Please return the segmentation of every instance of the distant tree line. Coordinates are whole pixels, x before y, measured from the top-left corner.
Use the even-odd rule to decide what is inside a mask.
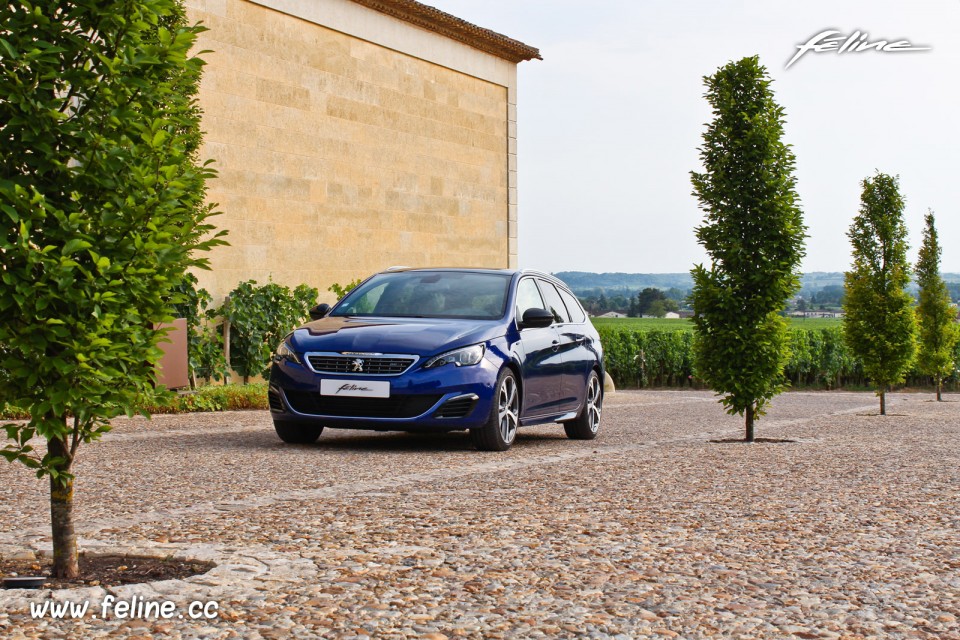
[[[587,289],[573,289],[581,303],[591,315],[600,315],[613,311],[632,317],[638,317],[644,315],[657,316],[658,308],[651,309],[641,304],[639,298],[643,291],[660,291],[666,299],[664,312],[690,309],[688,298],[691,290],[674,287],[663,289],[652,287],[640,290],[618,289],[613,290],[601,287],[595,287]],[[786,307],[784,311],[840,310],[844,303],[844,284],[829,284],[821,287],[809,286],[803,288],[793,302]],[[960,302],[960,282],[946,282],[945,284],[950,298],[953,302]],[[920,291],[915,285],[907,288],[916,299]],[[673,308],[674,301],[677,308]]]
[[[819,289],[803,289],[798,296],[795,307],[799,311],[839,308],[843,306],[845,290],[844,285],[827,285]],[[960,302],[960,282],[944,282],[950,301]],[[919,285],[910,285],[906,290],[919,302],[920,289]]]
[[[612,311],[624,314],[630,317],[638,317],[645,316],[662,317],[668,312],[675,312],[687,307],[686,300],[690,291],[674,287],[664,289],[650,287],[637,291],[624,290],[612,291],[597,287],[591,290],[575,291],[580,302],[591,315],[601,315]]]
[[[844,297],[844,285],[827,285],[818,290],[812,291],[802,290],[795,305],[797,310],[802,311],[818,309],[834,308],[838,308],[843,305]]]

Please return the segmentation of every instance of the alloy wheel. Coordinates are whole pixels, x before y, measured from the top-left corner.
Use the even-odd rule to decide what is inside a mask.
[[[596,376],[591,378],[587,391],[586,398],[586,408],[588,425],[591,432],[595,433],[599,430],[602,408],[602,398],[599,380]]]
[[[506,376],[502,380],[498,394],[498,414],[500,434],[504,443],[508,444],[512,443],[516,435],[518,424],[519,398],[515,379],[511,376]]]

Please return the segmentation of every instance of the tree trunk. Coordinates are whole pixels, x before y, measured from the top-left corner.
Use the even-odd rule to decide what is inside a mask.
[[[73,478],[61,476],[57,478],[50,477],[50,496],[53,554],[53,576],[58,578],[75,579],[79,573],[77,543],[73,520]],[[67,459],[69,452],[64,442],[56,438],[48,441],[48,450],[52,456]],[[70,463],[67,463],[57,470],[64,473],[69,473]]]
[[[746,410],[746,414],[745,425],[746,429],[745,440],[747,442],[754,442],[754,418],[755,412],[754,405],[750,404]]]
[[[936,398],[938,402],[942,402],[942,378],[937,378],[936,383]]]
[[[229,318],[224,318],[223,329],[223,339],[224,341],[223,350],[226,366],[226,372],[223,383],[225,387],[229,384],[231,369],[230,336],[231,324]],[[229,304],[230,296],[226,296],[224,302],[225,306]]]
[[[880,399],[880,416],[886,416],[885,395],[885,390],[881,390],[879,395]]]

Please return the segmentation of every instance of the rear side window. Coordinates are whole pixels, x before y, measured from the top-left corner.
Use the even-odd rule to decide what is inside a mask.
[[[563,301],[554,285],[543,280],[539,280],[540,288],[547,306],[546,308],[553,313],[556,321],[560,323],[565,323],[570,321]]]
[[[559,292],[565,304],[572,322],[581,323],[585,321],[586,317],[577,299],[572,295],[563,289],[558,289]]]
[[[535,308],[545,309],[541,296],[533,279],[526,278],[520,281],[517,290],[517,321],[522,320],[524,314],[528,309]]]

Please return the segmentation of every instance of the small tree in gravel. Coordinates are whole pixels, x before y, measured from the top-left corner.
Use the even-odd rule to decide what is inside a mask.
[[[880,415],[886,415],[885,393],[890,386],[903,381],[915,356],[915,316],[912,296],[905,290],[910,278],[910,269],[907,259],[907,231],[903,216],[904,205],[897,178],[877,172],[875,177],[862,180],[862,194],[860,210],[848,232],[853,248],[853,266],[845,275],[844,338],[851,352],[862,361],[864,374],[870,379],[880,400]]]
[[[954,370],[954,350],[960,334],[955,320],[956,310],[952,307],[949,292],[940,274],[940,261],[941,251],[933,213],[929,211],[925,218],[925,229],[916,267],[916,274],[919,286],[919,303],[916,310],[918,327],[919,345],[917,360],[917,369],[934,379],[937,400],[942,402],[942,383]]]
[[[784,388],[783,369],[789,358],[787,325],[779,313],[799,287],[798,266],[804,254],[805,229],[795,190],[794,157],[790,147],[782,142],[784,111],[774,100],[769,77],[755,56],[728,64],[706,80],[706,97],[713,109],[714,119],[705,133],[700,155],[705,172],[692,174],[692,183],[707,220],[695,233],[712,260],[708,268],[698,264],[692,271],[694,286],[691,296],[695,322],[694,363],[696,374],[718,393],[728,413],[745,416],[745,440],[754,440],[754,420],[763,414],[766,403]]]
[[[272,282],[259,286],[254,280],[241,282],[229,295],[220,311],[225,320],[230,321],[230,367],[243,377],[244,384],[248,383],[251,376],[266,376],[269,370],[272,353],[284,336],[308,318],[310,308],[317,304],[318,290],[302,283],[294,289]]]
[[[186,26],[184,10],[176,0],[76,0],[35,4],[15,0],[0,6],[0,277],[0,396],[30,417],[28,422],[3,425],[10,440],[0,454],[36,470],[38,477],[49,476],[55,576],[74,579],[79,571],[73,512],[73,470],[80,445],[99,438],[109,427],[109,418],[134,411],[142,394],[152,394],[161,335],[152,325],[172,319],[173,288],[188,268],[206,265],[196,252],[223,242],[210,235],[210,207],[204,204],[204,182],[212,172],[196,162],[199,119],[194,99],[202,62],[187,55],[201,28]],[[46,440],[46,454],[34,451],[34,435]]]

